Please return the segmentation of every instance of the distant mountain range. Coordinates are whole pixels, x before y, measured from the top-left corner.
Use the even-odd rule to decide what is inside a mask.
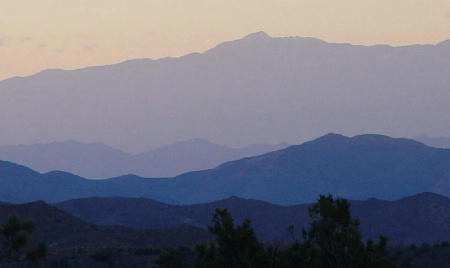
[[[46,144],[19,145],[13,146],[0,146],[0,159],[26,166],[40,173],[44,173],[57,170],[66,172],[90,179],[108,178],[131,174],[146,177],[172,177],[189,171],[210,169],[228,161],[240,159],[244,157],[254,156],[281,149],[286,148],[288,144],[282,143],[276,145],[258,144],[238,149],[213,144],[205,140],[196,139],[158,148],[149,152],[132,155],[110,147],[101,143],[84,143],[75,141],[57,142]]]
[[[299,240],[301,228],[307,228],[310,220],[308,213],[308,208],[311,204],[298,205],[285,207],[274,205],[261,201],[233,197],[226,199],[205,204],[185,206],[173,206],[146,199],[106,198],[92,198],[72,200],[54,205],[58,208],[91,223],[102,225],[118,225],[136,229],[174,228],[186,225],[191,225],[206,229],[211,223],[211,218],[215,208],[225,208],[234,216],[236,224],[242,222],[244,218],[250,219],[257,235],[261,239],[268,241],[292,241],[292,235],[287,231],[287,227],[293,225],[295,229],[294,238]],[[423,193],[394,201],[384,201],[376,199],[372,199],[365,201],[350,201],[352,217],[360,219],[361,225],[361,232],[367,238],[377,239],[380,234],[387,235],[390,244],[408,243],[433,243],[447,240],[450,236],[450,213],[450,199],[436,194],[428,193]]]
[[[450,138],[440,137],[431,137],[425,134],[421,134],[423,135],[419,135],[412,138],[431,147],[440,148],[445,148],[450,149]]]
[[[319,194],[331,194],[354,200],[373,198],[392,200],[423,192],[433,192],[450,197],[450,150],[433,148],[413,140],[392,138],[378,135],[362,135],[351,138],[336,134],[329,134],[315,140],[270,153],[225,163],[213,169],[186,173],[169,179],[149,179],[131,175],[97,181],[89,180],[67,173],[57,171],[43,174],[38,173],[28,168],[0,160],[0,201],[11,202],[24,202],[36,200],[44,200],[48,202],[56,202],[78,198],[98,196],[103,197],[144,197],[170,204],[192,204],[209,202],[234,196],[262,200],[276,204],[286,205],[313,202]]]
[[[433,136],[449,137],[450,108],[450,60],[450,40],[434,45],[414,45],[402,47],[393,47],[385,45],[367,46],[328,43],[314,38],[290,37],[272,38],[261,31],[236,41],[225,42],[203,53],[194,53],[178,58],[132,60],[109,66],[91,67],[73,71],[47,70],[29,77],[17,77],[0,81],[0,145],[46,143],[55,141],[76,140],[87,142],[99,141],[127,152],[144,152],[160,146],[194,138],[207,139],[215,143],[236,147],[241,147],[257,142],[274,144],[282,141],[297,144],[330,132],[342,133],[351,136],[364,133],[381,133],[396,137],[427,133]]]

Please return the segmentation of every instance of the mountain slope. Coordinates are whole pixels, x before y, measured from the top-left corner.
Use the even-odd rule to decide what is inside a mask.
[[[350,138],[335,134],[329,134],[310,142],[254,157],[245,158],[223,164],[214,169],[186,173],[173,178],[163,179],[150,179],[129,175],[99,181],[89,180],[71,174],[58,171],[40,174],[25,167],[8,162],[0,161],[0,171],[2,184],[0,200],[8,202],[24,202],[36,200],[44,200],[48,202],[56,202],[78,198],[95,196],[104,197],[145,197],[172,204],[192,204],[209,202],[233,196],[262,200],[277,204],[293,204],[313,202],[319,194],[331,194],[354,200],[376,198],[392,200],[427,191],[438,193],[450,197],[450,150],[428,147],[416,141],[404,139],[396,139],[378,135],[363,135]]]
[[[8,202],[25,202],[30,201],[36,199],[29,199],[27,196],[30,183],[32,183],[41,177],[42,175],[26,167],[15,164],[10,162],[4,161],[0,161],[0,200]]]
[[[60,248],[87,247],[139,246],[169,246],[190,245],[200,242],[208,241],[210,237],[206,231],[191,227],[184,226],[179,228],[175,228],[163,230],[152,230],[140,231],[118,226],[99,226],[83,221],[41,201],[31,203],[18,205],[4,204],[0,204],[0,218],[5,219],[9,214],[13,213],[23,218],[30,219],[36,223],[36,229],[32,236],[34,242],[44,241],[49,245]]]
[[[434,136],[450,136],[447,126],[449,121],[450,83],[450,47],[446,41],[436,45],[417,45],[402,47],[382,46],[358,46],[347,44],[334,44],[315,39],[298,37],[274,38],[264,34],[257,34],[238,40],[223,43],[203,53],[196,53],[177,58],[133,60],[111,66],[93,67],[71,71],[47,70],[33,76],[0,81],[0,144],[20,144],[47,143],[57,140],[80,140],[85,142],[100,141],[125,151],[141,152],[167,144],[199,137],[229,146],[240,147],[256,142],[275,143],[284,141],[294,144],[331,132],[353,135],[363,133],[383,133],[394,136],[410,136],[416,133],[428,133]]]
[[[72,200],[61,203],[55,204],[58,208],[90,222],[102,225],[120,225],[138,229],[177,227],[189,224],[204,228],[211,224],[210,219],[216,207],[229,209],[237,223],[246,218],[250,219],[258,237],[265,240],[291,240],[287,227],[293,225],[295,229],[295,235],[298,239],[301,228],[306,228],[310,221],[308,213],[309,204],[284,207],[270,204],[265,202],[232,197],[227,199],[205,204],[185,206],[173,206],[146,199],[104,198],[92,198]],[[366,237],[377,238],[381,234],[388,236],[391,244],[406,243],[440,242],[450,235],[449,225],[450,219],[448,212],[450,208],[450,199],[445,197],[430,193],[423,193],[394,201],[385,201],[374,199],[363,201],[351,201],[351,210],[353,218],[358,218],[361,222],[361,231]]]
[[[404,139],[395,139],[378,135],[363,135],[350,138],[335,134],[330,134],[307,143],[264,155],[226,163],[212,170],[184,174],[175,178],[182,186],[178,193],[184,203],[192,203],[205,202],[234,195],[263,200],[278,204],[290,204],[311,202],[320,194],[329,193],[355,200],[373,197],[385,199],[395,199],[421,192],[430,191],[450,196],[450,150],[431,148],[415,141]]]
[[[230,161],[262,154],[282,149],[289,146],[285,143],[280,143],[276,145],[260,144],[256,144],[241,148],[234,148],[213,144],[206,140],[198,139],[194,139],[188,141],[175,143],[171,145],[158,148],[149,152],[139,154],[134,156],[130,164],[133,168],[133,172],[128,173],[146,177],[171,177],[192,171],[209,169],[214,168],[223,163]]]
[[[389,237],[391,242],[418,243],[428,242],[433,243],[445,241],[450,237],[450,229],[448,228],[450,220],[450,199],[433,193],[423,193],[393,201],[372,200],[357,202],[352,202],[352,213],[360,219],[361,223],[361,227],[364,231],[363,233],[371,236],[375,236],[379,234],[385,234]]]
[[[146,177],[169,177],[178,175],[189,171],[213,168],[225,162],[281,149],[287,147],[287,144],[270,145],[264,144],[259,144],[239,149],[216,145],[205,140],[195,139],[166,146],[144,153],[133,155],[129,154],[100,143],[85,143],[73,141],[44,144],[21,145],[13,146],[0,146],[0,159],[9,161],[29,167],[39,172],[44,173],[56,170],[72,173],[89,179],[108,178],[131,174]]]
[[[112,148],[100,143],[84,143],[73,141],[55,142],[47,144],[18,145],[14,146],[8,145],[0,146],[0,159],[5,160],[24,165],[42,173],[58,170],[68,172],[89,178],[105,178],[127,174],[126,167],[131,156],[121,151]]]
[[[440,148],[445,148],[450,149],[450,138],[438,137],[431,137],[425,134],[421,134],[423,135],[419,135],[412,138],[431,147]]]

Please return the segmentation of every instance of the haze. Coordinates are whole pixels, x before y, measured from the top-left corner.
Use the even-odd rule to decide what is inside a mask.
[[[287,38],[271,37],[262,31],[241,39],[223,43],[203,53],[196,53],[178,58],[131,60],[120,64],[70,71],[50,70],[25,78],[13,78],[0,81],[0,144],[10,145],[15,144],[47,143],[55,141],[77,140],[84,142],[101,142],[129,152],[141,152],[164,145],[196,138],[206,139],[214,143],[235,147],[242,147],[255,143],[267,143],[274,144],[285,141],[291,144],[298,144],[331,132],[352,136],[357,134],[376,133],[397,137],[412,137],[424,132],[434,137],[450,137],[450,92],[448,88],[450,81],[450,41],[444,41],[436,45],[420,45],[400,47],[382,46],[359,46],[344,44],[331,44],[317,39],[297,37]]]
[[[136,58],[159,58],[168,56],[177,57],[192,52],[202,52],[221,42],[240,38],[249,33],[262,30],[273,36],[308,36],[315,37],[331,42],[341,42],[366,45],[381,44],[388,44],[396,46],[411,44],[435,44],[450,37],[450,1],[442,0],[427,1],[413,0],[326,1],[322,0],[308,1],[269,0],[257,1],[202,1],[198,0],[176,1],[158,0],[152,1],[142,0],[126,1],[100,0],[94,1],[18,0],[14,1],[0,0],[0,80],[14,76],[27,76],[48,68],[74,69],[88,66],[110,64]]]

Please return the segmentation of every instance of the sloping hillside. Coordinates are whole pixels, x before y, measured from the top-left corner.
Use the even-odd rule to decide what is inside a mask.
[[[207,231],[192,227],[184,226],[162,230],[149,230],[141,231],[119,226],[99,226],[83,221],[41,201],[18,205],[4,204],[0,204],[0,220],[3,222],[9,214],[13,213],[23,218],[30,219],[36,223],[36,229],[32,236],[33,242],[45,241],[51,247],[65,248],[82,247],[147,246],[165,246],[194,245],[195,243],[209,241],[210,237]]]
[[[226,208],[231,212],[237,224],[246,218],[250,219],[258,237],[267,241],[280,240],[291,241],[292,237],[286,228],[292,225],[295,227],[295,238],[299,240],[301,228],[306,228],[310,220],[308,213],[309,204],[290,206],[279,206],[260,201],[232,197],[227,199],[210,203],[186,206],[172,206],[146,199],[106,198],[92,198],[72,200],[56,204],[57,207],[89,222],[102,225],[120,225],[137,229],[160,228],[173,228],[187,224],[205,228],[211,223],[210,219],[216,208]],[[391,244],[407,243],[439,242],[450,239],[450,198],[431,193],[423,193],[394,201],[386,201],[374,199],[363,201],[350,201],[352,216],[360,220],[362,234],[367,237],[376,238],[382,233],[388,237]]]

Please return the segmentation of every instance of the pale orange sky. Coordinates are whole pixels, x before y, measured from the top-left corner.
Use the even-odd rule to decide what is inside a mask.
[[[14,76],[25,76],[50,68],[74,69],[95,65],[105,65],[136,58],[159,58],[169,56],[177,57],[192,52],[202,52],[224,41],[239,39],[252,32],[264,31],[273,36],[305,36],[319,38],[329,42],[341,42],[366,45],[379,44],[389,44],[395,46],[413,44],[434,44],[450,38],[450,0],[444,0],[287,0],[129,0],[0,0],[0,80]]]

